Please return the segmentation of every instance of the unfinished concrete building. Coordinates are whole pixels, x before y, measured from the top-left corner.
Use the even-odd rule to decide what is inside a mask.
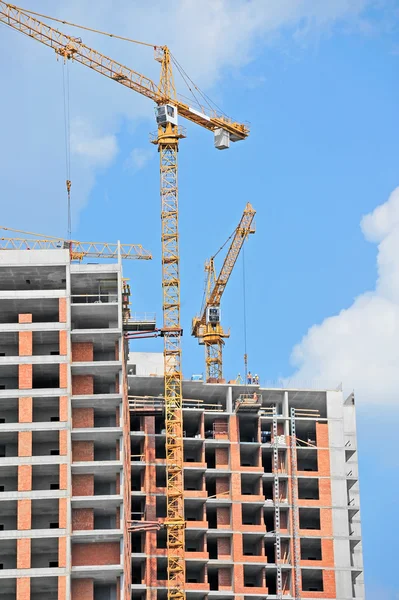
[[[278,597],[307,599],[314,598],[349,600],[364,598],[354,398],[343,400],[342,392],[263,389],[258,387],[183,381],[184,410],[184,470],[186,537],[186,599],[261,600]],[[163,520],[166,508],[165,432],[162,377],[133,375],[145,371],[136,355],[129,364],[129,392],[131,400],[132,508],[133,518],[148,521]],[[167,600],[166,531],[162,529],[157,532],[138,532],[132,534],[132,597],[142,600]]]
[[[120,261],[114,264],[73,264],[67,249],[0,252],[0,600],[57,599],[88,600],[166,600],[166,531],[162,528],[157,531],[128,530],[131,522],[164,520],[166,484],[162,357],[133,353],[126,368],[124,331],[134,326],[124,322],[124,294]],[[314,598],[349,600],[364,598],[363,585],[354,398],[343,401],[342,392],[273,390],[254,387],[183,382],[187,600],[258,600],[275,597],[295,598],[295,588],[303,600]],[[148,316],[144,330],[156,326]],[[127,381],[129,385],[131,411],[129,416]]]
[[[129,516],[129,494],[124,499],[125,477],[129,478],[128,455],[124,449],[123,429],[128,422],[128,413],[123,411],[124,376],[122,316],[121,264],[71,264],[68,250],[8,251],[0,254],[0,599],[97,600],[120,598],[124,589],[130,589],[130,554],[126,529]]]

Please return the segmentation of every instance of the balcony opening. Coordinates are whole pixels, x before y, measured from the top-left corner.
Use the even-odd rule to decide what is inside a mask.
[[[32,371],[32,388],[34,389],[55,388],[59,388],[60,381],[59,378],[59,364],[34,364]]]
[[[132,553],[143,553],[144,551],[144,547],[145,533],[143,532],[133,532],[131,535],[131,549]]]
[[[241,495],[260,495],[260,488],[261,478],[256,475],[245,474],[241,474]]]
[[[264,547],[265,555],[267,559],[267,563],[273,564],[276,562],[276,558],[275,551],[276,545],[275,540],[264,539]]]
[[[206,489],[208,497],[208,498],[217,496],[216,495],[216,479],[212,478],[211,480],[208,476],[208,478],[206,478]]]
[[[200,502],[193,500],[189,500],[185,499],[185,516],[187,521],[204,521],[204,501]]]
[[[134,491],[141,491],[144,472],[144,471],[145,470],[137,472],[133,472],[131,476],[131,490]]]
[[[261,537],[248,534],[243,534],[242,538],[243,556],[262,556],[262,539]]]
[[[213,538],[209,538],[207,541],[207,548],[209,555],[209,559],[217,559],[218,557],[217,543],[217,539]]]
[[[144,444],[143,440],[133,439],[131,441],[131,461],[134,462],[142,462],[144,459],[143,455],[144,451]],[[166,453],[165,456],[166,458]]]
[[[168,579],[167,570],[167,559],[163,558],[157,558],[157,580],[160,581],[165,581]]]
[[[266,500],[273,500],[274,495],[274,491],[273,481],[263,480],[263,494]]]
[[[0,502],[0,520],[3,526],[3,530],[17,530],[17,501],[7,501],[9,500]],[[4,562],[2,557],[0,557],[1,562]],[[0,554],[1,552],[1,546],[0,548]]]
[[[167,514],[167,508],[166,497],[164,496],[157,496],[156,499],[156,518],[166,518]]]
[[[58,538],[33,538],[31,541],[31,568],[58,568]]]
[[[56,499],[48,499],[32,500],[31,505],[31,529],[52,529],[51,523],[59,523],[59,501]]]
[[[261,507],[254,506],[250,504],[242,504],[241,508],[242,510],[242,525],[260,525],[261,521]]]
[[[195,473],[185,470],[184,475],[184,489],[188,491],[203,491],[203,473],[193,472]]]
[[[139,521],[144,519],[145,513],[145,497],[142,497],[132,496],[131,503],[131,512],[132,520]],[[165,502],[166,504],[166,500],[164,497]],[[166,507],[165,510],[166,512]]]
[[[323,571],[321,570],[306,569],[302,569],[302,590],[312,592],[320,592],[324,591],[323,584]]]
[[[239,433],[239,442],[258,442],[259,420],[257,416],[247,415],[238,415]]]
[[[156,532],[156,547],[159,549],[163,549],[167,548],[167,533],[166,529],[162,529]]]
[[[297,448],[297,470],[299,471],[318,472],[318,463],[317,450],[308,448]]]
[[[266,586],[268,589],[268,595],[273,596],[277,594],[277,581],[276,572],[270,571],[272,570],[267,569],[266,572]]]
[[[216,529],[217,527],[217,517],[216,508],[214,507],[206,507],[206,516],[208,524],[208,528],[211,529]]]
[[[164,438],[160,439],[156,438],[155,443],[155,458],[158,459],[166,459],[166,449],[165,440]]]
[[[272,473],[273,469],[272,464],[272,451],[267,449],[262,449],[262,466],[265,473]]]
[[[216,469],[216,465],[215,448],[206,448],[205,451],[205,459],[207,466],[208,469]]]
[[[165,435],[166,433],[165,415],[156,415],[155,418],[155,434],[161,434]]]
[[[250,446],[240,445],[240,465],[243,467],[257,467],[259,464],[259,447],[253,448]]]
[[[186,442],[184,445],[184,462],[190,462],[199,463],[203,462],[203,449],[202,442],[194,444],[194,442]]]
[[[263,513],[264,523],[267,532],[271,532],[275,530],[274,515],[274,511],[269,509],[269,510],[265,509]]]
[[[262,568],[250,565],[251,566],[244,565],[244,587],[251,588],[255,587],[259,588],[260,587],[264,587],[264,569]]]
[[[134,414],[130,413],[130,431],[133,432],[138,432],[143,431],[143,422],[142,417],[133,415]]]
[[[298,499],[315,500],[319,500],[319,479],[315,478],[298,478]]]
[[[94,591],[93,600],[110,600],[117,597],[117,588],[116,584],[112,583],[102,583],[94,582]]]
[[[315,530],[320,530],[320,509],[312,508],[299,508],[299,523],[300,529]]]
[[[0,468],[0,479],[1,483],[0,488],[0,492],[16,492],[18,489],[18,466],[5,466]]]
[[[161,466],[157,466],[156,469],[156,487],[163,488],[167,487],[166,486],[166,467]]]
[[[318,561],[322,560],[322,552],[321,539],[313,538],[301,538],[300,542],[301,556],[301,560],[311,560]]]
[[[208,583],[211,591],[218,591],[219,589],[218,573],[217,570],[208,569],[208,575],[207,573]]]
[[[205,579],[205,566],[201,563],[194,563],[193,565],[191,562],[186,563],[186,583],[204,583]]]
[[[201,436],[200,432],[201,428],[201,414],[196,412],[192,412],[184,411],[183,416],[183,423],[184,437],[191,438],[200,438]]]
[[[195,531],[186,530],[185,537],[185,552],[203,552],[204,550],[205,535],[203,533],[193,532]],[[209,540],[208,542],[208,550],[209,548]]]

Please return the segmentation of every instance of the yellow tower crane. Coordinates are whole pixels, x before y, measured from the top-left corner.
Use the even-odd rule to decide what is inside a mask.
[[[252,223],[256,212],[249,203],[247,203],[238,226],[230,237],[215,255],[210,258],[205,265],[205,270],[207,274],[205,296],[200,316],[194,317],[192,324],[192,335],[198,339],[200,344],[205,346],[206,382],[223,383],[223,352],[224,338],[228,338],[231,334],[224,330],[221,324],[221,316],[220,307],[221,299],[242,247],[249,234],[255,233]],[[219,252],[232,237],[232,240],[219,274],[216,279],[214,261]]]
[[[50,47],[65,60],[73,60],[86,66],[124,86],[153,100],[157,106],[156,110],[157,132],[151,141],[157,145],[160,156],[161,194],[162,285],[163,291],[163,319],[165,390],[167,498],[167,517],[165,523],[167,530],[168,600],[185,600],[184,519],[182,391],[180,300],[177,157],[179,139],[186,137],[184,129],[177,124],[180,116],[213,132],[215,147],[219,149],[229,148],[230,143],[245,139],[249,133],[248,127],[212,110],[208,110],[202,106],[194,108],[177,96],[172,71],[172,62],[179,68],[168,47],[146,44],[155,50],[155,59],[162,65],[159,85],[145,76],[98,52],[83,44],[81,39],[66,35],[35,18],[34,15],[56,20],[15,6],[0,0],[0,22]]]

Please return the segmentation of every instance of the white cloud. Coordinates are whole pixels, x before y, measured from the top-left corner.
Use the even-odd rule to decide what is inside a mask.
[[[342,381],[345,389],[349,392],[353,387],[361,402],[373,405],[398,403],[399,397],[399,354],[398,350],[399,330],[399,186],[392,193],[387,201],[362,218],[361,227],[366,239],[378,243],[378,279],[374,290],[360,295],[349,308],[341,311],[338,315],[327,318],[319,325],[311,327],[300,343],[293,349],[292,360],[297,369],[289,384],[317,381],[336,382]]]
[[[72,122],[71,129],[71,153],[86,161],[88,165],[103,168],[109,166],[115,158],[118,152],[118,148],[116,136],[109,134],[103,135],[96,133],[93,129],[92,124],[87,122],[82,119],[76,119]]]
[[[212,88],[226,70],[239,71],[267,44],[279,39],[284,31],[291,35],[300,32],[301,39],[313,32],[319,34],[342,22],[360,23],[364,9],[372,0],[267,0],[203,0],[198,11],[198,0],[154,1],[150,11],[146,2],[119,0],[117,10],[110,0],[97,0],[95,12],[90,1],[72,0],[66,3],[55,3],[51,0],[24,0],[26,8],[104,30],[158,44],[167,44],[193,80],[213,96]],[[60,214],[64,212],[65,167],[63,122],[62,61],[57,62],[51,50],[1,24],[0,65],[3,81],[7,82],[0,96],[0,112],[8,117],[2,122],[2,138],[5,142],[0,149],[1,172],[0,185],[7,202],[3,209],[3,221],[12,226],[30,228],[45,227],[49,230],[61,222]],[[139,120],[146,118],[149,122],[149,130],[153,129],[153,106],[148,100],[121,87],[77,64],[68,63],[70,78],[70,108],[72,121],[84,124],[90,135],[74,132],[73,147],[76,154],[72,162],[73,204],[76,215],[86,203],[94,185],[98,168],[102,169],[111,163],[116,154],[116,139],[122,126],[129,131],[134,130]],[[157,80],[159,76],[159,64],[154,61],[152,49],[107,38],[66,26],[55,24],[63,31],[82,37],[84,43]]]
[[[149,149],[141,148],[134,148],[131,152],[129,156],[126,160],[124,164],[125,168],[129,170],[136,171],[143,169],[145,166],[151,159],[154,155],[154,152]]]

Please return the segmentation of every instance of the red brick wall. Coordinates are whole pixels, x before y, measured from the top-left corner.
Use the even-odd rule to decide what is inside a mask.
[[[72,462],[89,461],[94,461],[94,441],[72,441]]]
[[[67,542],[67,538],[65,537],[60,537],[58,540],[58,564],[60,568],[65,568],[66,566],[66,556]]]
[[[89,475],[85,474],[83,475],[74,474],[72,477],[72,496],[94,496],[94,475]]]
[[[59,387],[62,388],[67,388],[68,386],[68,365],[65,363],[59,365]]]
[[[94,594],[94,587],[92,579],[71,579],[71,596],[72,600],[93,600]]]
[[[59,486],[61,490],[63,490],[67,489],[68,473],[68,465],[62,463],[59,467]]]
[[[93,361],[93,342],[78,342],[72,344],[72,362],[84,362]]]
[[[59,501],[59,528],[64,530],[67,526],[67,502],[68,502],[66,498],[60,498]]]
[[[58,577],[58,600],[66,600],[66,577],[62,576]]]
[[[22,324],[31,323],[32,323],[32,314],[25,313],[25,314],[22,313],[18,315],[18,322]]]
[[[221,477],[216,479],[216,495],[223,494],[226,498],[228,497],[228,493],[226,493],[230,491],[230,482],[228,477]]]
[[[18,385],[19,389],[32,389],[32,365],[26,364],[20,364],[18,367]]]
[[[17,569],[29,569],[31,566],[31,542],[30,538],[22,538],[17,540]]]
[[[66,396],[61,396],[59,399],[59,420],[63,422],[68,420],[68,397]]]
[[[30,600],[30,577],[22,577],[16,579],[16,600]]]
[[[94,530],[94,513],[93,509],[89,508],[87,509],[76,509],[72,510],[72,527],[73,531],[78,530]]]
[[[76,375],[72,377],[72,395],[88,395],[93,394],[94,388],[93,376],[89,375]]]
[[[21,397],[19,399],[18,406],[19,414],[18,418],[20,423],[28,422],[32,422],[33,418],[33,403],[31,397]]]
[[[67,319],[67,307],[66,298],[59,298],[59,322],[62,323],[66,323]]]
[[[61,456],[63,456],[67,455],[67,438],[68,434],[67,430],[60,430],[59,435],[59,452]]]
[[[219,568],[218,573],[218,579],[219,587],[231,587],[231,570],[228,568]]]
[[[60,330],[59,333],[59,353],[62,357],[67,355],[67,341],[68,339],[66,330]]]
[[[31,529],[31,500],[29,499],[17,500],[17,526],[18,530],[27,530]]]
[[[218,528],[225,528],[222,526],[230,527],[230,508],[228,507],[218,507],[217,509],[216,507],[217,517],[217,524]]]
[[[216,468],[220,465],[228,465],[229,461],[229,455],[228,448],[216,448],[215,451],[215,456]]]
[[[32,488],[32,465],[18,465],[18,491],[30,491]]]
[[[218,557],[225,556],[229,556],[231,553],[231,547],[230,538],[217,538],[217,549]]]
[[[28,457],[32,456],[32,431],[18,431],[18,457]]]
[[[72,424],[73,428],[90,428],[94,427],[94,408],[74,408],[72,411]]]
[[[19,356],[31,356],[32,354],[33,340],[32,335],[32,331],[19,331]]]
[[[106,565],[119,565],[121,560],[120,553],[120,546],[118,542],[112,542],[108,543],[95,543],[91,544],[87,543],[79,544],[74,544],[72,547],[72,566]]]

